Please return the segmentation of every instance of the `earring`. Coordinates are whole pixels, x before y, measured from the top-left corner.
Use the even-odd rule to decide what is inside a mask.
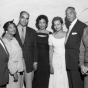
[[[6,32],[7,34],[7,31]]]

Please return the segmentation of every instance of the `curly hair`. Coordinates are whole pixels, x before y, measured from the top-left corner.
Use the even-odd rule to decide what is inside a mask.
[[[54,33],[56,31],[54,27],[54,21],[60,20],[58,21],[62,22],[60,23],[63,24],[63,19],[62,18],[57,16],[58,17],[54,17],[52,21],[52,25],[51,28],[53,31]]]
[[[46,22],[46,29],[48,25],[48,17],[45,15],[39,15],[36,20],[36,24],[35,24],[38,29],[40,29],[39,25],[39,21],[42,19],[44,19]]]
[[[10,21],[9,21],[5,23],[3,27],[4,29],[4,33],[2,34],[2,38],[6,33],[7,30],[8,32],[8,28],[10,24],[13,24],[17,30],[17,27],[15,23],[13,22],[14,20]]]

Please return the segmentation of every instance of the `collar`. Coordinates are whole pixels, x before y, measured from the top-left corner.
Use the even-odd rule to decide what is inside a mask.
[[[71,23],[70,28],[71,30],[77,21],[77,18]]]
[[[17,27],[19,28],[17,29],[22,29],[22,28],[26,30],[26,26],[24,27],[22,27],[19,23]]]
[[[71,24],[71,25],[75,25],[76,21],[77,23],[77,17]]]

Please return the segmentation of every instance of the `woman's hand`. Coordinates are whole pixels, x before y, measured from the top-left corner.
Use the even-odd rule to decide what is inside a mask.
[[[15,72],[13,76],[14,78],[14,82],[17,82],[18,80],[18,76],[17,71],[16,74]]]
[[[82,64],[81,69],[82,74],[86,74],[88,70],[88,67],[87,67],[83,65]]]
[[[87,71],[86,72],[85,74],[88,75],[88,67],[86,66]]]
[[[50,74],[54,74],[54,69],[51,63],[50,65]]]

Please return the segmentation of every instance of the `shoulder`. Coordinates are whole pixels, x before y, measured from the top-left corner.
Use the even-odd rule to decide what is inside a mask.
[[[66,31],[62,31],[62,35],[65,36],[66,36],[67,31],[66,33]]]
[[[13,36],[13,41],[14,41],[18,42],[16,38],[14,37]]]
[[[88,27],[87,27],[83,30],[83,34],[82,38],[85,39],[88,34]]]
[[[47,30],[46,29],[45,33],[50,34],[52,34],[52,32]]]
[[[62,31],[63,34],[66,34],[66,31]]]
[[[81,21],[79,20],[77,20],[77,23],[81,26],[87,27],[87,25]]]
[[[53,35],[54,34],[49,34],[49,37],[52,37]]]
[[[32,32],[36,33],[36,32],[33,28],[29,27],[27,27],[27,30]]]
[[[51,34],[53,33],[49,31],[49,34]]]
[[[84,28],[84,33],[88,33],[88,26]]]
[[[9,42],[6,38],[3,37],[2,39],[5,44],[10,44],[10,40]]]

